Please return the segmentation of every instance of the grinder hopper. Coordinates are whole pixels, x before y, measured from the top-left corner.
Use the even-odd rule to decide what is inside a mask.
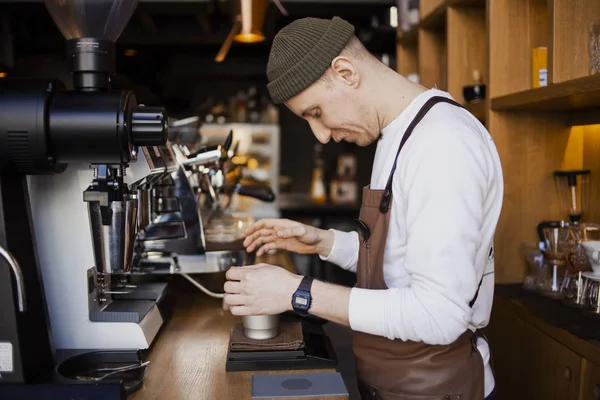
[[[117,40],[121,34],[136,8],[139,0],[46,0],[45,3],[50,14],[63,35],[67,40],[83,38],[95,38],[113,42]]]
[[[137,7],[138,0],[45,0],[45,4],[56,25],[67,40],[67,47],[69,67],[74,76],[75,89],[106,89],[109,85],[109,77],[115,73],[115,44]]]

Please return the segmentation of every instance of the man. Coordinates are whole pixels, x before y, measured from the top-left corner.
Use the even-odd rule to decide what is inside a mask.
[[[230,269],[227,274],[225,300],[234,315],[276,314],[289,310],[312,314],[349,327],[354,331],[353,349],[356,356],[359,387],[364,399],[481,399],[495,396],[494,378],[490,366],[489,345],[476,331],[488,324],[492,302],[494,279],[493,237],[502,205],[503,179],[500,161],[493,141],[486,129],[467,111],[452,101],[449,94],[412,83],[383,64],[367,51],[355,36],[353,26],[338,17],[329,20],[310,18],[295,21],[280,31],[273,42],[267,69],[269,94],[276,103],[285,103],[290,110],[307,121],[320,143],[344,140],[362,146],[377,143],[370,186],[364,189],[359,228],[356,232],[326,231],[288,220],[274,219],[261,220],[248,229],[244,246],[260,255],[275,248],[306,254],[315,254],[346,269],[357,272],[357,287],[347,288],[295,275],[277,267],[263,264]]]

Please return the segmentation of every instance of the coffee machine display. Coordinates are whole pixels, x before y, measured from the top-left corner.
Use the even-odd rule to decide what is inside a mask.
[[[3,260],[0,264],[0,398],[89,398],[92,394],[107,399],[123,399],[124,385],[120,380],[112,380],[103,385],[76,384],[100,369],[127,365],[138,368],[137,383],[127,388],[139,387],[144,368],[139,351],[150,347],[164,321],[156,300],[117,300],[114,296],[132,294],[136,288],[123,282],[122,275],[131,271],[139,208],[135,184],[152,174],[143,149],[166,145],[167,138],[166,113],[163,108],[138,106],[134,92],[110,90],[110,78],[115,72],[115,43],[136,7],[137,1],[66,1],[46,0],[46,7],[67,41],[68,58],[75,90],[67,91],[60,81],[2,79],[0,83],[0,245]]]

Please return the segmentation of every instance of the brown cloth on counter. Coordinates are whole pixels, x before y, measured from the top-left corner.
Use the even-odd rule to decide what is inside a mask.
[[[276,338],[264,340],[256,340],[247,338],[244,333],[243,323],[236,323],[231,331],[230,340],[230,351],[237,351],[270,350],[295,350],[302,349],[304,345],[301,322],[282,322],[279,326],[279,332]]]
[[[234,251],[245,250],[243,243],[245,238],[241,238],[234,241],[226,242],[206,241],[206,251]]]

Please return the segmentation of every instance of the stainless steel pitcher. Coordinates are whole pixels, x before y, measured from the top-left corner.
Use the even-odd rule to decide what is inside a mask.
[[[124,201],[113,201],[110,205],[112,213],[110,225],[102,225],[101,207],[99,202],[89,202],[88,205],[96,268],[98,272],[108,274],[129,272],[132,266],[134,245],[137,232],[137,222],[138,200],[135,195],[130,195],[128,199]]]

